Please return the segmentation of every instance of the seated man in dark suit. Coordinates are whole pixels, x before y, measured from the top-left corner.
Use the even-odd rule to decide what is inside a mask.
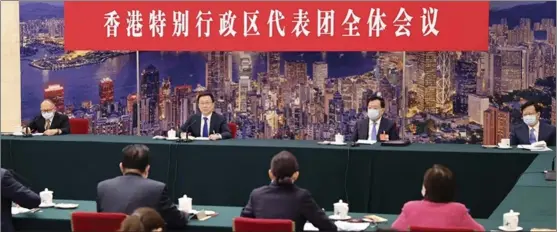
[[[378,96],[375,96],[368,99],[367,103],[368,109],[367,114],[368,118],[357,121],[351,141],[366,140],[384,141],[393,140],[400,140],[396,125],[393,121],[382,117],[384,113],[385,107],[385,103],[384,99]]]
[[[522,145],[531,144],[535,142],[541,141],[545,141],[548,146],[556,146],[556,128],[549,124],[540,121],[540,113],[542,108],[539,104],[529,101],[524,104],[521,107],[523,122],[517,125],[514,125],[511,131],[510,140],[511,145]]]
[[[299,176],[298,165],[296,158],[290,153],[286,151],[282,151],[273,157],[268,175],[272,181],[270,185],[264,186],[256,189],[252,191],[247,204],[241,213],[242,217],[269,219],[288,219],[294,221],[296,227],[295,231],[303,231],[304,224],[308,221],[321,231],[337,231],[336,226],[327,217],[323,210],[316,203],[308,190],[297,187],[294,183]]]
[[[11,172],[1,167],[0,172],[2,189],[1,190],[1,232],[11,232],[15,231],[12,222],[12,214],[11,210],[12,206],[12,201],[22,207],[30,209],[35,208],[39,206],[41,202],[39,195],[28,188],[22,185],[19,181],[15,179]]]
[[[187,119],[185,123],[181,127],[181,131],[186,132],[190,134],[195,137],[203,137],[208,138],[211,140],[228,139],[232,138],[230,130],[224,116],[218,114],[214,112],[214,96],[210,93],[206,92],[198,94],[197,100],[198,106],[201,113],[193,115]]]
[[[123,150],[123,159],[119,166],[124,176],[121,176],[100,182],[97,187],[97,212],[115,212],[131,214],[137,209],[143,207],[149,207],[157,210],[166,221],[168,229],[182,229],[186,227],[188,220],[187,214],[179,210],[169,197],[166,184],[153,180],[147,178],[149,173],[149,149],[143,145],[128,145]]]
[[[53,135],[66,134],[70,134],[70,125],[68,116],[60,113],[56,112],[55,104],[50,100],[46,99],[41,104],[41,114],[33,119],[28,126],[31,130],[31,132],[35,132],[42,133],[49,136]]]

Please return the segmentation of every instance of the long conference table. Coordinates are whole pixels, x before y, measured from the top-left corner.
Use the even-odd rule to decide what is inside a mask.
[[[14,227],[19,231],[46,231],[44,230],[69,231],[71,228],[71,214],[76,211],[87,212],[96,212],[96,206],[94,201],[85,201],[59,200],[60,203],[72,203],[79,204],[78,208],[73,210],[49,208],[32,213],[19,214],[14,216]],[[213,206],[193,205],[194,209],[216,211],[218,215],[207,220],[201,221],[193,219],[189,221],[188,227],[186,231],[209,231],[213,232],[222,231],[232,231],[233,218],[240,216],[241,207],[219,206]],[[555,228],[555,219],[547,221],[532,220],[529,218],[525,221],[523,216],[518,224],[528,232],[533,228]],[[383,223],[371,224],[365,231],[376,231],[377,228],[388,229],[396,219],[398,215],[388,214],[375,214],[388,220],[389,221]],[[502,217],[495,219],[476,219],[477,222],[483,225],[486,231],[496,230],[502,223]],[[350,213],[350,217],[361,219],[368,213]],[[330,211],[326,214],[333,215]]]
[[[517,149],[504,150],[483,148],[479,145],[441,144],[414,144],[403,147],[388,147],[377,144],[354,147],[326,145],[320,145],[313,141],[289,140],[244,140],[198,141],[182,143],[135,136],[66,135],[50,137],[43,136],[29,138],[1,136],[1,165],[5,168],[13,169],[37,192],[47,188],[53,190],[55,199],[95,200],[97,182],[121,175],[118,165],[122,158],[121,149],[130,144],[145,144],[151,149],[151,167],[149,177],[167,183],[172,198],[176,199],[185,194],[193,198],[194,204],[240,207],[245,205],[251,191],[255,188],[270,183],[267,174],[271,157],[282,150],[288,150],[296,156],[300,165],[300,178],[297,184],[311,191],[318,204],[328,210],[332,210],[332,204],[340,199],[350,203],[350,211],[397,215],[404,203],[410,200],[421,199],[421,188],[424,172],[434,164],[445,164],[455,173],[458,186],[457,201],[465,204],[474,218],[487,219],[500,216],[511,207],[516,211],[531,211],[532,215],[543,216],[542,221],[552,220],[555,225],[555,183],[544,181],[542,171],[550,168],[555,152],[535,152]],[[507,207],[499,209],[509,197],[512,201]],[[538,212],[542,208],[547,211]]]

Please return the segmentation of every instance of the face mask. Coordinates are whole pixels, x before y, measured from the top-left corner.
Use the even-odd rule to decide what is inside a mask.
[[[367,113],[368,117],[372,120],[377,120],[379,118],[379,114],[380,114],[379,110],[375,109],[368,109]]]
[[[54,112],[44,112],[46,113],[42,113],[42,117],[48,120],[48,119],[52,119],[54,115]]]
[[[422,185],[422,188],[421,193],[424,198],[425,196],[426,191],[424,187]]]
[[[528,115],[523,117],[523,121],[528,125],[531,126],[533,126],[537,123],[537,119],[536,115]]]

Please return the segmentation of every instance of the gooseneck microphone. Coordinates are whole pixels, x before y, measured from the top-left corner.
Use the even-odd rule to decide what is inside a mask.
[[[192,122],[191,122],[187,125],[185,129],[186,129],[185,131],[186,135],[185,139],[181,140],[184,142],[191,142],[191,140],[189,140],[189,131],[191,127],[195,122],[196,124],[196,120],[194,119],[193,118]]]

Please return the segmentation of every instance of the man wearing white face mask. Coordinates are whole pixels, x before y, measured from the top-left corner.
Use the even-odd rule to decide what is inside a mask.
[[[51,100],[45,99],[41,104],[41,115],[34,118],[28,126],[31,130],[31,132],[40,133],[50,136],[52,135],[67,134],[70,132],[70,125],[68,116],[56,112],[55,105]]]
[[[541,141],[545,141],[548,146],[555,146],[556,142],[556,128],[553,126],[544,122],[540,121],[540,114],[542,107],[538,104],[534,102],[529,101],[524,104],[521,107],[523,122],[512,127],[510,138],[511,145],[518,145],[531,144],[535,142]]]
[[[352,141],[365,140],[381,141],[398,140],[400,139],[398,133],[395,123],[391,120],[382,117],[385,109],[385,103],[384,99],[378,96],[374,96],[367,100],[368,105],[367,118],[365,119],[359,120],[356,124],[352,138]]]

